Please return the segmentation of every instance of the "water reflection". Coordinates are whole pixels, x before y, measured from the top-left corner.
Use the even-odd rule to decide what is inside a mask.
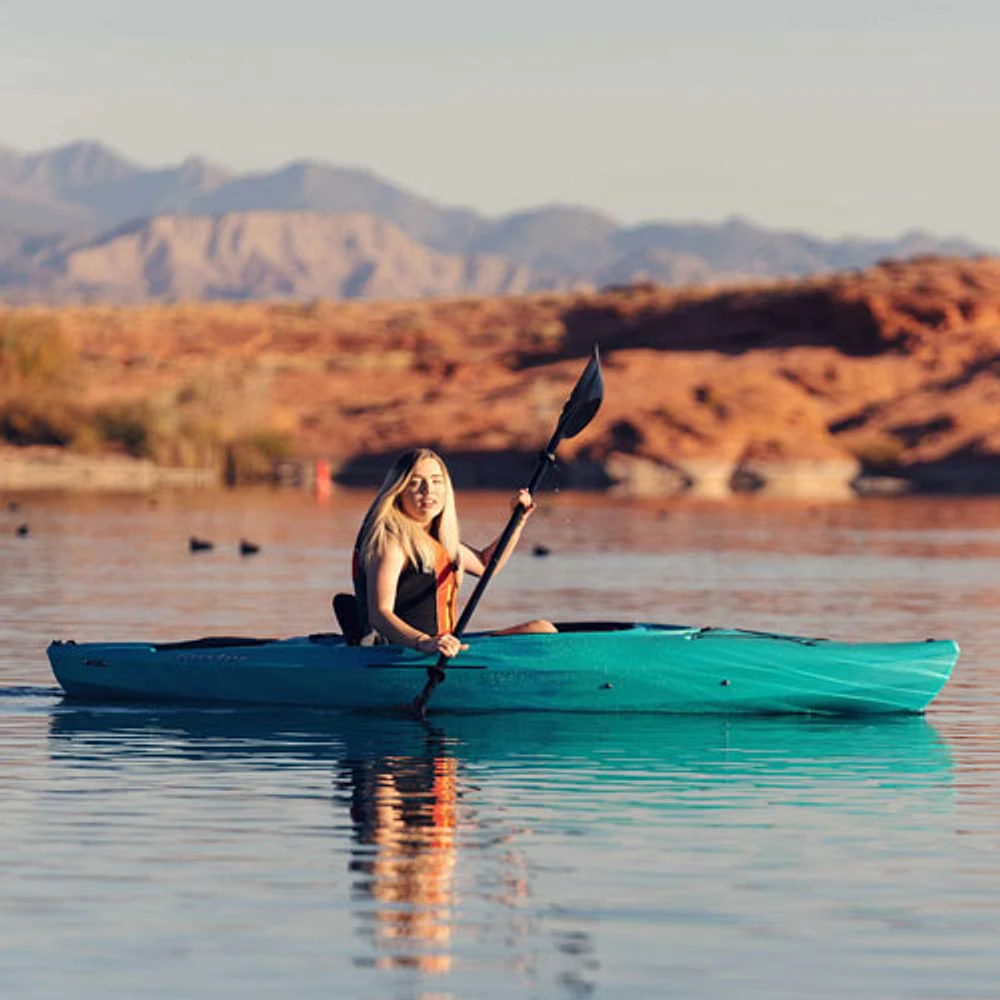
[[[453,961],[449,950],[455,907],[454,872],[457,861],[458,762],[430,731],[424,754],[413,756],[392,754],[345,759],[335,784],[346,800],[354,826],[353,837],[357,846],[349,868],[357,877],[352,886],[357,898],[374,902],[373,908],[361,910],[371,926],[374,959],[356,959],[359,964],[373,963],[381,968],[412,967],[428,973],[449,972]]]
[[[50,754],[56,759],[85,750],[132,761],[154,751],[158,759],[240,759],[265,769],[328,761],[352,775],[357,768],[368,768],[374,776],[387,766],[419,760],[428,766],[422,781],[401,781],[430,802],[429,787],[451,787],[454,776],[444,783],[433,765],[448,761],[506,772],[510,769],[572,771],[584,781],[603,781],[632,766],[682,782],[722,770],[737,783],[760,770],[791,770],[797,774],[860,781],[872,776],[936,780],[951,770],[951,754],[935,726],[923,715],[846,720],[803,717],[747,718],[528,712],[441,716],[427,724],[401,717],[340,713],[333,710],[100,706],[63,702],[50,715]]]
[[[352,957],[356,968],[437,978],[459,975],[501,950],[503,969],[531,981],[540,968],[557,967],[553,975],[571,995],[596,989],[609,954],[602,947],[601,921],[621,914],[653,924],[708,919],[637,882],[626,899],[605,898],[597,909],[558,903],[535,886],[571,857],[538,859],[547,839],[569,837],[589,860],[586,875],[596,879],[604,857],[622,859],[637,849],[630,830],[644,830],[643,843],[658,844],[657,876],[662,882],[678,849],[690,865],[700,835],[740,837],[761,838],[762,825],[774,824],[778,837],[819,822],[861,831],[877,817],[921,816],[925,827],[936,817],[951,825],[953,769],[949,748],[925,718],[853,722],[782,719],[737,720],[528,714],[449,718],[439,725],[329,713],[113,709],[59,706],[49,720],[50,761],[127,774],[139,789],[148,768],[169,770],[177,782],[196,769],[202,781],[217,773],[225,788],[247,796],[279,782],[285,796],[325,796],[335,818],[327,834],[349,892],[358,944]],[[236,838],[242,833],[229,796],[223,821]],[[296,826],[291,823],[283,850],[295,848]],[[577,877],[569,868],[558,873],[560,881]],[[620,855],[622,837],[634,845]]]

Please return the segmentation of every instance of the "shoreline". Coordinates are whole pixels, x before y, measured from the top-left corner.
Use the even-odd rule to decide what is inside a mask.
[[[145,492],[158,488],[208,488],[223,484],[218,470],[175,468],[159,466],[147,459],[135,459],[119,456],[85,456],[65,452],[57,448],[34,447],[25,449],[7,448],[0,449],[0,488],[6,492],[32,492],[52,490],[70,492]]]
[[[936,478],[929,490],[907,477],[863,474],[854,464],[841,461],[794,461],[740,466],[722,459],[706,459],[669,465],[633,455],[612,454],[606,462],[580,461],[560,462],[554,484],[559,489],[631,499],[687,498],[721,500],[757,497],[811,501],[852,500],[909,495],[994,495],[1000,492],[1000,483],[977,483],[978,489],[970,491],[968,474],[958,469],[949,479]],[[80,455],[58,448],[41,446],[28,448],[0,447],[0,490],[9,493],[52,491],[72,493],[143,493],[158,489],[214,489],[262,483],[227,483],[224,469],[161,467],[149,460],[113,455]],[[281,488],[326,492],[339,488],[377,488],[385,465],[364,456],[339,462],[286,459],[275,466],[272,476],[262,482]],[[452,464],[456,489],[508,489],[530,465],[533,456],[504,452],[495,456],[455,457]]]

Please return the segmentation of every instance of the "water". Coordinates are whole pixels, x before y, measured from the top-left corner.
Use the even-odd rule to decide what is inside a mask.
[[[346,494],[321,507],[296,494],[247,494],[157,498],[30,498],[0,516],[0,995],[19,998],[332,997],[779,997],[980,998],[996,995],[1000,969],[1000,807],[997,586],[1000,579],[1000,511],[991,502],[880,502],[854,506],[626,504],[563,495],[545,498],[518,554],[491,586],[476,619],[483,628],[528,617],[623,618],[730,625],[857,638],[957,637],[964,649],[954,677],[926,717],[865,722],[534,715],[432,718],[431,724],[314,712],[78,707],[62,703],[43,656],[50,638],[178,639],[210,634],[284,635],[328,629],[330,593],[348,585],[348,551],[365,497]],[[463,497],[464,533],[484,542],[503,525],[506,497]],[[188,554],[191,533],[215,539],[215,552]],[[244,560],[236,550],[241,535],[262,544],[261,554]],[[545,542],[552,556],[531,558],[532,542]],[[32,525],[27,539],[13,535],[21,520]]]

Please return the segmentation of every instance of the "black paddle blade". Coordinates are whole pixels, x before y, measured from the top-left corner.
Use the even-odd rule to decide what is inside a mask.
[[[592,356],[565,404],[561,413],[555,437],[556,440],[572,438],[581,432],[592,420],[603,401],[604,389],[598,349],[595,344]]]

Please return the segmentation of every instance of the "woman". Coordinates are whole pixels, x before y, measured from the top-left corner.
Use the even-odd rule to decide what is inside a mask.
[[[387,642],[407,646],[427,655],[453,656],[466,647],[453,633],[457,622],[457,594],[465,572],[481,577],[496,547],[496,541],[478,551],[460,541],[453,487],[444,461],[431,449],[421,448],[402,453],[394,462],[364,520],[354,549],[354,585],[364,630],[373,629]],[[526,513],[497,567],[502,567],[518,540],[525,520],[536,508],[529,491],[520,490],[513,503],[522,505]],[[503,634],[557,631],[550,622],[535,620],[503,630]]]

